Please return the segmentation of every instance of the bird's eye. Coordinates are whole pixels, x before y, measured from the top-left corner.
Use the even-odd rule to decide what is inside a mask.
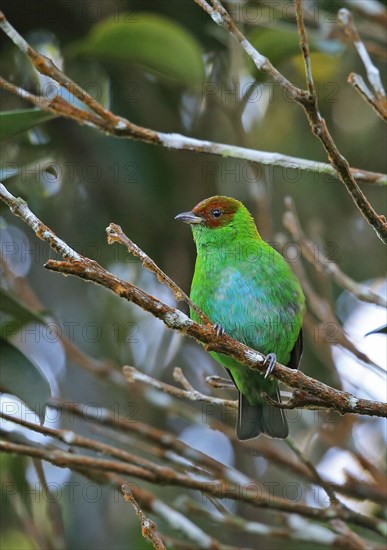
[[[222,214],[222,211],[219,209],[214,209],[212,212],[212,216],[215,218],[219,218]]]

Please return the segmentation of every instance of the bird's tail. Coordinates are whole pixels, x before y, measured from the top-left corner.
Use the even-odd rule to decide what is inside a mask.
[[[237,428],[237,437],[241,440],[247,440],[255,437],[262,433],[275,438],[287,438],[289,431],[287,421],[283,409],[274,406],[263,402],[251,405],[246,397],[239,392],[239,402]],[[270,397],[276,401],[281,402],[280,392],[277,387]]]

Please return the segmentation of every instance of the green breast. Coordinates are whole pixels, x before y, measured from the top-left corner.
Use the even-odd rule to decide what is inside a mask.
[[[230,336],[265,354],[275,351],[279,362],[287,364],[301,327],[304,308],[304,297],[298,281],[283,258],[264,241],[251,241],[238,247],[234,242],[231,250],[224,246],[207,254],[199,250],[191,290],[191,298],[213,323],[219,323]],[[222,364],[227,367],[228,360],[223,360]],[[196,315],[191,312],[192,318]]]

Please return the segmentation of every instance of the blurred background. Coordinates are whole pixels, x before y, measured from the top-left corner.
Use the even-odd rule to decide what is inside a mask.
[[[188,293],[196,256],[190,230],[173,220],[175,215],[216,193],[241,199],[252,212],[262,236],[282,252],[309,287],[302,371],[328,384],[369,399],[386,400],[386,334],[364,335],[386,324],[385,308],[360,301],[302,260],[299,247],[283,224],[286,197],[292,197],[302,228],[313,245],[316,261],[336,262],[347,275],[386,298],[385,250],[373,230],[362,218],[342,184],[331,176],[289,168],[252,164],[247,161],[166,149],[135,141],[110,137],[74,122],[58,118],[35,125],[7,112],[32,108],[28,103],[2,90],[2,181],[13,194],[24,198],[34,213],[77,251],[173,306],[173,296],[120,247],[107,245],[105,228],[114,221]],[[314,486],[269,458],[270,451],[294,458],[285,443],[263,438],[241,445],[233,436],[234,419],[212,408],[209,419],[200,405],[172,398],[139,384],[127,386],[119,376],[122,365],[129,365],[171,384],[173,367],[179,366],[198,391],[234,399],[232,391],[210,389],[204,376],[225,374],[197,343],[168,331],[161,322],[104,289],[45,271],[43,263],[56,255],[2,204],[0,210],[2,265],[2,345],[4,365],[2,380],[2,410],[35,421],[44,419],[43,397],[51,396],[87,406],[99,415],[103,409],[175,434],[179,439],[264,484],[284,499],[324,506],[325,492],[317,493]],[[38,1],[4,0],[3,11],[13,26],[39,51],[52,58],[59,67],[111,111],[139,125],[156,130],[326,162],[326,153],[311,132],[303,111],[254,68],[239,46],[192,1]],[[1,547],[5,550],[47,547],[41,541],[54,540],[57,548],[136,549],[152,547],[143,540],[135,513],[117,491],[72,472],[42,463],[49,491],[61,511],[61,536],[53,536],[48,497],[41,493],[42,481],[30,459],[4,454],[2,460],[2,510]],[[312,64],[322,114],[339,148],[353,167],[385,173],[386,132],[382,121],[346,81],[351,71],[366,76],[363,65],[335,19],[339,8],[350,8],[369,53],[385,78],[385,6],[377,0],[305,2],[305,16],[311,44]],[[379,487],[379,502],[347,497],[350,506],[369,515],[381,514],[382,494],[387,490],[383,473],[386,436],[384,420],[367,417],[351,417],[305,410],[289,412],[290,434],[326,478],[341,485],[354,478]],[[250,40],[292,82],[304,88],[305,82],[292,1],[227,2],[231,15]],[[48,98],[59,91],[68,101],[77,101],[48,78],[37,75],[24,55],[2,34],[0,66],[3,78]],[[265,540],[265,548],[292,548],[292,541],[270,539],[230,530],[219,533],[217,522],[200,517],[194,519],[208,533],[225,543],[255,548]],[[112,442],[112,434],[98,432],[92,423],[48,408],[45,421],[52,427],[69,427],[94,438]],[[208,510],[216,510],[209,501],[180,488],[141,484],[174,507],[181,508],[181,496],[199,501]],[[256,508],[224,500],[226,509],[247,519],[282,525],[285,521]],[[48,439],[1,420],[3,435],[48,446]],[[386,213],[386,186],[361,184],[377,213]],[[123,438],[113,443],[145,455],[137,439]],[[156,518],[159,531],[176,537],[171,525]],[[376,480],[364,464],[367,458],[381,476]],[[29,517],[39,526],[38,533],[27,527]],[[94,372],[106,366],[108,377]],[[308,542],[299,542],[300,548],[311,547]]]

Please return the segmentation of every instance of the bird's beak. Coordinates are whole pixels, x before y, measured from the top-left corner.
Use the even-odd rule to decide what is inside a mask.
[[[174,218],[188,224],[199,224],[203,223],[203,219],[202,218],[197,216],[191,212],[186,212],[178,214],[178,215]]]

